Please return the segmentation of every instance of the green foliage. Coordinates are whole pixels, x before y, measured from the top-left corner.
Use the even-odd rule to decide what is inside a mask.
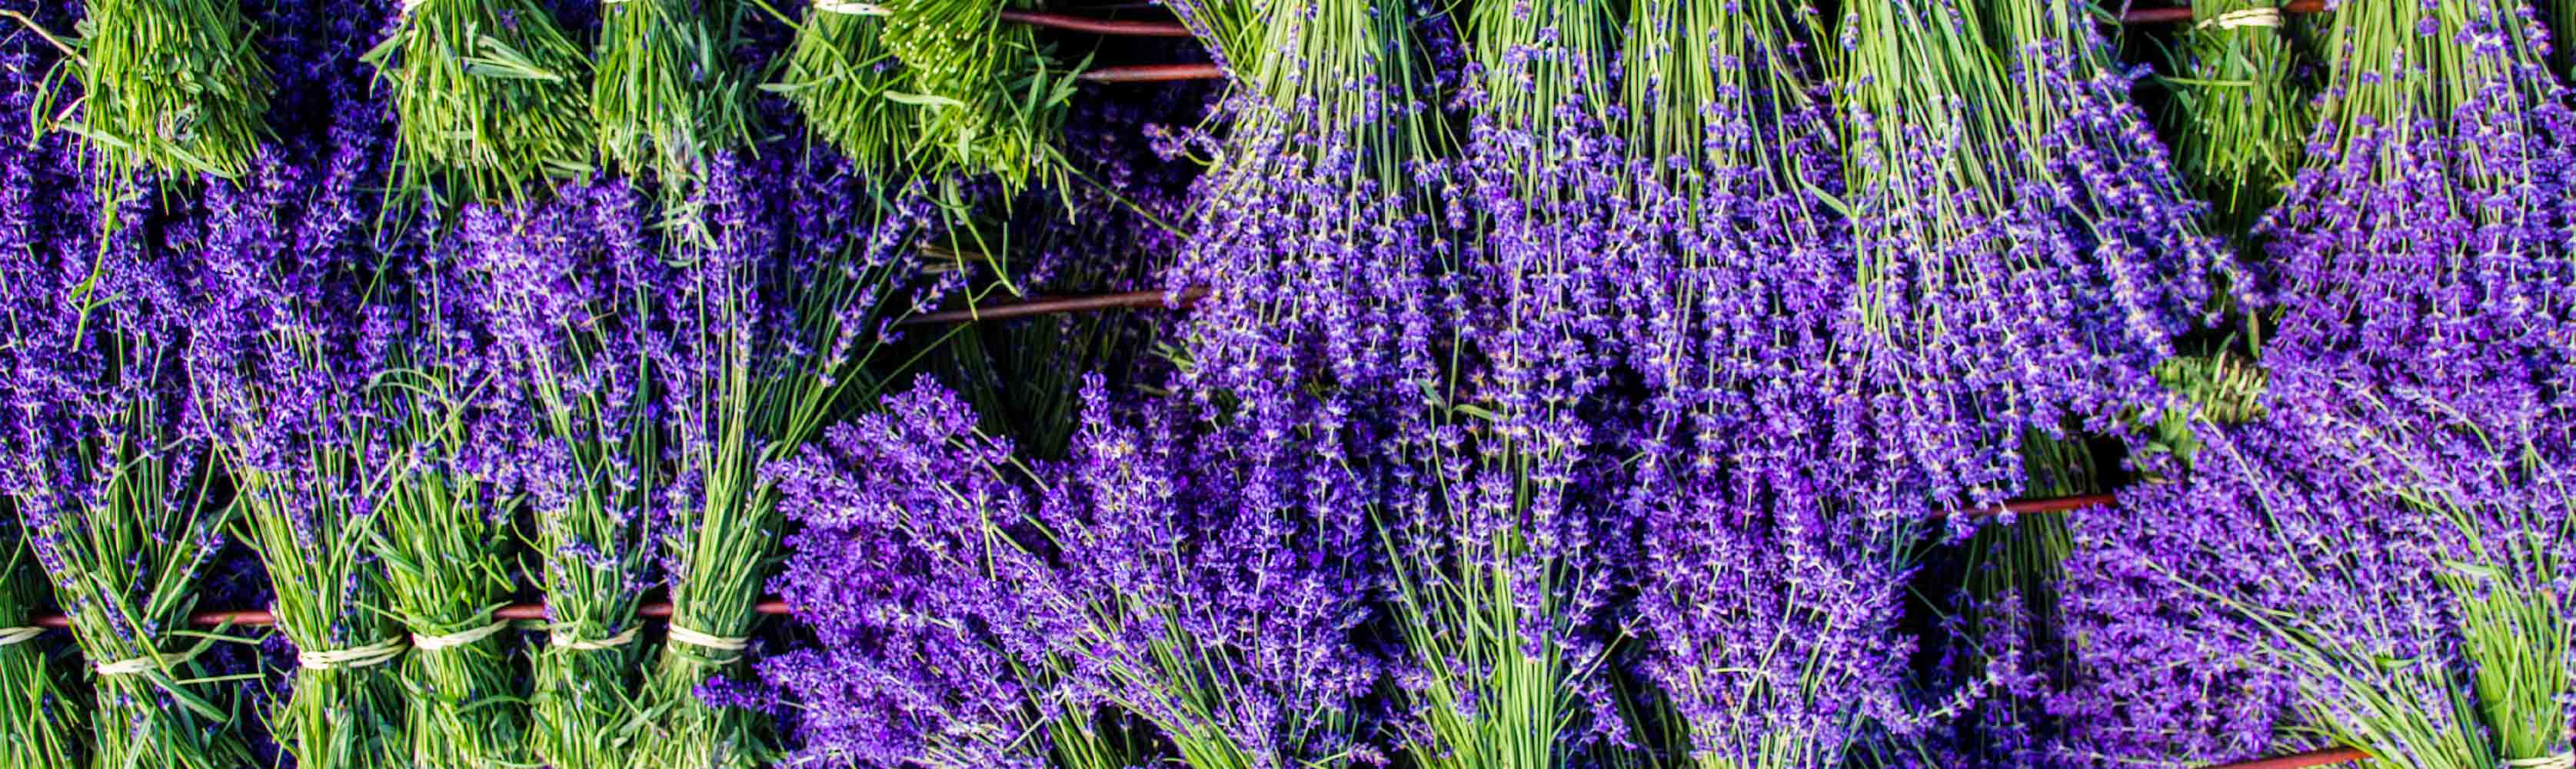
[[[514,200],[524,198],[530,186],[547,178],[577,178],[589,174],[596,142],[589,102],[590,61],[587,52],[570,41],[543,6],[532,0],[401,0],[408,7],[394,32],[363,58],[377,67],[397,117],[395,192],[407,200],[423,197],[475,201]]]
[[[2301,84],[2294,73],[2294,48],[2290,26],[2299,22],[2278,10],[2279,0],[2199,0],[2193,4],[2194,19],[2168,51],[2173,73],[2159,78],[2171,91],[2166,122],[2173,128],[2174,157],[2178,172],[2213,206],[2209,222],[2215,231],[2242,237],[2261,214],[2279,201],[2282,188],[2300,165],[2312,116]]]
[[[754,139],[750,81],[733,70],[732,59],[742,14],[738,5],[726,0],[627,0],[602,4],[602,27],[590,100],[591,114],[597,126],[600,155],[613,167],[660,181],[672,221],[688,225],[695,221],[685,202],[706,171],[710,152],[747,147]]]

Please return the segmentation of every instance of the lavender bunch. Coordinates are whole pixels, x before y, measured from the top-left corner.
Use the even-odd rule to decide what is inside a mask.
[[[1848,121],[1845,204],[1852,213],[1860,291],[1841,325],[1838,357],[1857,374],[1854,413],[1888,465],[1902,467],[1932,499],[1990,504],[2019,491],[2021,434],[2059,436],[2071,428],[2117,433],[2135,407],[2154,411],[2163,403],[2152,369],[2205,310],[2221,249],[2196,230],[2197,209],[2182,193],[2139,110],[2125,101],[2131,75],[2110,67],[2083,2],[1999,0],[1979,3],[1862,2],[1846,6],[1842,40],[1849,63],[1837,92]]]
[[[2576,184],[2576,123],[2565,87],[2545,69],[2545,34],[2524,3],[2480,2],[2445,4],[2361,4],[2337,10],[2327,33],[2326,89],[2319,100],[2320,122],[2284,207],[2259,230],[2269,240],[2258,302],[2271,326],[2262,350],[2269,367],[2356,356],[2387,372],[2446,371],[2462,380],[2556,378],[2562,406],[2576,375],[2569,344],[2576,333],[2576,289],[2568,282]]]
[[[253,757],[226,725],[239,721],[199,659],[224,636],[185,630],[201,569],[222,543],[230,509],[213,501],[205,446],[186,429],[191,410],[180,360],[186,341],[180,317],[191,309],[172,250],[141,241],[139,228],[119,229],[103,241],[80,178],[79,159],[53,144],[10,156],[10,174],[35,183],[16,190],[5,236],[15,247],[0,249],[0,321],[10,332],[0,349],[0,387],[5,387],[7,408],[0,411],[0,492],[11,498],[34,555],[92,666],[96,701],[87,759],[95,767],[166,766],[196,769],[249,767]],[[124,217],[139,221],[151,210],[138,200],[124,204]]]
[[[2568,602],[2571,502],[2565,477],[2571,428],[2529,381],[2392,378],[2366,364],[2276,366],[2269,421],[2207,432],[2208,448],[2188,481],[2125,494],[2119,522],[2079,521],[2088,546],[2071,565],[2090,665],[2113,696],[2177,678],[2261,695],[2224,700],[2289,736],[2315,735],[2403,766],[2535,765],[2569,756],[2570,635],[2576,632],[2576,605]],[[2148,702],[2116,705],[2107,697],[2069,696],[2068,715],[2108,725],[2092,747],[2112,758],[2184,759],[2195,753],[2248,753],[2270,735],[2230,728],[2224,741],[2199,739]]]
[[[31,545],[32,534],[6,486],[0,488],[0,542],[8,551],[0,581],[0,665],[0,722],[10,725],[0,744],[0,764],[24,767],[79,764],[84,757],[87,708],[72,701],[77,694],[41,640],[53,640],[32,628],[33,614],[51,604],[48,581]],[[52,190],[39,184],[49,180],[48,163],[57,154],[56,141],[36,140],[0,143],[0,253],[27,254],[55,246],[47,242],[59,224],[46,213]],[[25,109],[35,101],[31,87],[45,63],[25,40],[0,45],[0,76],[12,85],[0,91],[0,109]],[[34,282],[36,259],[0,262],[11,283]],[[0,364],[15,368],[17,341],[0,342]],[[0,410],[0,427],[15,427],[20,407],[13,402]],[[0,289],[0,298],[16,301],[19,288]],[[0,432],[0,448],[17,439]],[[0,393],[16,394],[0,386]]]
[[[515,508],[508,496],[516,486],[526,425],[498,417],[503,387],[492,349],[493,333],[475,277],[465,268],[466,253],[510,247],[516,222],[499,208],[475,206],[467,208],[453,238],[432,244],[428,235],[442,226],[435,217],[424,217],[421,230],[386,257],[380,280],[387,297],[383,310],[369,319],[382,330],[371,339],[383,347],[368,352],[386,362],[374,381],[378,412],[405,460],[394,468],[371,545],[389,575],[390,611],[409,632],[412,646],[401,672],[411,698],[409,762],[418,767],[477,767],[528,763],[527,678],[509,647],[508,622],[494,615],[517,591],[511,533]]]
[[[1371,618],[1367,595],[1382,578],[1373,564],[1367,490],[1388,485],[1368,469],[1335,461],[1328,455],[1301,456],[1266,447],[1246,450],[1240,426],[1201,423],[1188,398],[1157,398],[1117,411],[1095,378],[1083,391],[1085,423],[1062,474],[1045,475],[1039,534],[1057,569],[1024,606],[1035,630],[1069,664],[1070,686],[1086,701],[1104,702],[1155,727],[1191,769],[1282,769],[1383,763],[1386,757],[1361,739],[1370,723],[1361,699],[1384,678],[1383,666],[1359,645],[1361,629]]]
[[[1801,2],[1635,3],[1622,92],[1635,212],[1612,237],[1627,253],[1614,301],[1618,347],[1642,388],[1633,433],[1612,433],[1635,453],[1602,501],[1636,524],[1635,613],[1628,626],[1641,640],[1636,664],[1684,745],[1688,764],[1706,767],[1828,766],[1890,753],[1933,721],[1908,681],[1913,642],[1899,630],[1925,499],[1873,473],[1876,448],[1842,427],[1862,402],[1817,396],[1852,388],[1836,365],[1838,317],[1855,300],[1849,226],[1835,196],[1843,186],[1842,135],[1832,116],[1826,77],[1834,62],[1817,9]]]
[[[393,189],[406,203],[426,197],[471,202],[523,198],[531,185],[548,178],[575,178],[588,174],[598,139],[588,99],[591,64],[585,51],[567,37],[543,5],[535,0],[400,0],[390,31],[363,59],[377,67],[397,119]]]
[[[232,482],[235,508],[274,588],[273,616],[298,653],[291,694],[269,721],[284,750],[305,767],[375,767],[391,763],[407,749],[405,701],[394,663],[408,644],[388,605],[386,574],[370,548],[378,515],[397,477],[400,451],[371,406],[373,377],[380,371],[364,335],[380,331],[364,321],[371,256],[350,257],[363,247],[359,188],[375,157],[369,122],[361,115],[334,130],[355,133],[317,168],[263,157],[239,187],[211,187],[204,233],[191,249],[205,269],[186,359],[198,422]]]
[[[891,176],[900,163],[906,162],[920,134],[915,126],[917,106],[895,94],[905,93],[900,66],[884,43],[885,18],[850,3],[827,0],[813,4],[799,28],[776,81],[762,88],[781,95],[795,106],[814,135],[870,176]]]
[[[657,301],[674,321],[671,350],[651,365],[668,412],[676,464],[667,502],[673,520],[660,548],[672,591],[671,635],[644,686],[641,702],[648,716],[642,765],[670,769],[758,766],[774,753],[758,714],[728,701],[708,701],[699,688],[736,670],[755,620],[754,610],[780,531],[775,487],[760,476],[762,464],[787,457],[831,422],[872,400],[892,362],[877,358],[902,316],[931,307],[949,283],[918,280],[912,240],[935,212],[926,200],[909,189],[899,194],[850,174],[846,166],[819,157],[793,163],[766,158],[755,162],[720,161],[704,194],[713,245],[679,251],[680,265]]]
[[[1056,568],[1022,543],[1041,542],[1038,514],[1050,487],[1014,456],[1012,444],[976,432],[977,414],[958,398],[927,382],[886,400],[884,411],[827,430],[825,440],[766,470],[779,489],[781,511],[804,528],[788,540],[791,555],[772,588],[802,610],[798,619],[815,632],[817,647],[767,658],[759,666],[763,678],[794,694],[802,705],[791,762],[840,766],[990,767],[1120,769],[1142,758],[1140,748],[1093,716],[1091,702],[1064,687],[1069,671],[1038,612],[1059,604]]]
[[[1434,405],[1401,432],[1426,426],[1432,431],[1398,440],[1416,441],[1432,494],[1398,501],[1382,520],[1394,589],[1393,615],[1411,664],[1400,675],[1405,703],[1422,724],[1406,745],[1416,763],[1440,767],[1522,767],[1555,765],[1589,714],[1595,732],[1619,733],[1603,669],[1608,658],[1600,626],[1611,585],[1604,551],[1622,541],[1584,483],[1606,456],[1592,448],[1612,329],[1609,285],[1623,244],[1611,238],[1622,214],[1616,170],[1627,164],[1607,125],[1614,90],[1614,5],[1585,1],[1473,4],[1464,22],[1471,47],[1471,130],[1451,207],[1471,212],[1473,235],[1457,275],[1470,313],[1456,332],[1463,353],[1455,414]]]
[[[656,304],[669,276],[646,232],[642,197],[623,183],[565,186],[557,202],[492,216],[496,232],[461,255],[490,324],[501,408],[494,418],[515,422],[516,495],[532,521],[527,538],[547,612],[547,645],[534,659],[534,757],[557,769],[623,769],[631,765],[634,747],[627,731],[641,713],[633,689],[642,654],[640,605],[650,585],[657,524],[670,513],[659,507],[668,482],[652,364],[667,357],[667,324]]]

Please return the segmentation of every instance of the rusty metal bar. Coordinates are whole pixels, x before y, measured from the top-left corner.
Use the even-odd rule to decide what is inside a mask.
[[[1222,79],[1225,74],[1213,63],[1190,64],[1131,65],[1094,68],[1080,73],[1077,78],[1088,82],[1105,83],[1143,83]]]
[[[1185,309],[1207,296],[1208,289],[1194,287],[1182,291],[1176,296],[1166,291],[1142,291],[1100,295],[1036,298],[1019,302],[936,312],[910,317],[900,321],[900,325],[917,325],[974,322],[1063,313],[1119,309]]]

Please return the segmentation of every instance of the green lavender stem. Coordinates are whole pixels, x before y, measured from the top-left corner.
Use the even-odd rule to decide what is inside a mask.
[[[886,96],[901,89],[892,56],[883,43],[884,17],[817,10],[809,11],[795,37],[782,74],[763,89],[781,94],[799,110],[812,133],[871,176],[891,176],[916,140],[914,106]]]
[[[2288,29],[2295,21],[2277,12],[2278,0],[2199,0],[2193,4],[2194,20],[2172,52],[2174,76],[2161,78],[2174,95],[2166,114],[2174,133],[2175,160],[2179,171],[2211,205],[2210,224],[2216,232],[2242,237],[2256,219],[2280,199],[2281,189],[2300,164],[2311,114],[2299,85],[2293,78],[2294,57]]]
[[[730,66],[741,9],[723,0],[699,3],[688,0],[629,0],[602,4],[602,27],[590,102],[602,156],[614,166],[635,173],[648,173],[662,184],[663,198],[683,208],[696,182],[706,173],[710,152],[747,146],[753,139],[749,82]],[[687,210],[675,211],[674,221],[691,222]]]
[[[26,768],[79,765],[84,747],[77,738],[85,714],[74,706],[65,677],[55,669],[48,648],[59,643],[60,636],[49,634],[16,640],[0,648],[0,723],[9,724],[8,739],[0,740],[0,766]],[[44,589],[23,538],[11,534],[8,544],[10,554],[0,575],[0,626],[19,629],[30,626]],[[16,511],[0,498],[0,514],[15,520]]]
[[[378,67],[398,119],[395,192],[410,198],[439,194],[467,200],[518,199],[533,182],[549,177],[576,178],[588,174],[596,141],[588,99],[589,56],[567,38],[544,8],[532,0],[404,0],[411,4],[394,32],[363,58]]]

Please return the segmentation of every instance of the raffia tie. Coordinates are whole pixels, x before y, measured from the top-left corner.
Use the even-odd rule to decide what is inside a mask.
[[[423,651],[434,651],[471,644],[496,634],[507,628],[509,623],[505,621],[497,621],[487,625],[455,633],[439,635],[425,636],[415,633],[411,635],[412,645]]]
[[[2503,769],[2576,769],[2576,752],[2567,752],[2545,757],[2507,760],[2501,764]]]
[[[2254,27],[2277,28],[2284,24],[2284,17],[2278,7],[2256,7],[2227,12],[2195,24],[2194,30],[2215,27],[2222,30],[2243,27]]]
[[[604,639],[590,640],[575,640],[568,634],[557,631],[549,633],[550,645],[568,650],[585,651],[609,649],[627,645],[638,639],[640,627],[631,627],[625,631]]]
[[[882,5],[861,0],[813,0],[812,9],[819,12],[849,15],[878,16],[886,16],[891,14],[890,10]]]
[[[97,664],[94,669],[99,676],[118,676],[140,674],[162,667],[186,662],[196,656],[197,652],[193,650],[188,652],[170,653],[157,653],[134,658]]]
[[[44,632],[46,628],[30,626],[0,628],[0,648],[32,640]]]
[[[748,637],[722,637],[689,628],[676,622],[668,624],[668,640],[674,643],[679,643],[729,653],[739,652],[747,648],[749,641]]]
[[[399,14],[404,17],[407,17],[420,6],[430,0],[400,0],[399,7]]]
[[[296,658],[301,668],[311,670],[327,670],[341,668],[364,668],[383,664],[398,658],[407,646],[402,636],[395,636],[372,644],[347,649],[299,650]]]

